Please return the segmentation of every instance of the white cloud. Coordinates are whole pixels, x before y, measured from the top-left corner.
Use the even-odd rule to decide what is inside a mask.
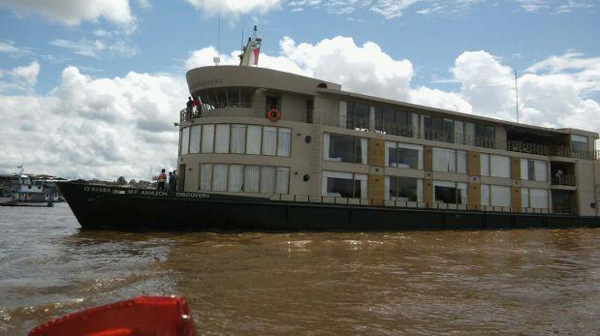
[[[242,14],[247,14],[253,12],[265,13],[280,6],[281,2],[280,0],[246,0],[242,1],[236,0],[185,0],[197,9],[208,15],[225,14],[231,14],[235,16]]]
[[[21,67],[16,67],[11,71],[11,75],[16,79],[25,83],[30,86],[34,86],[37,82],[37,78],[39,74],[40,69],[40,65],[37,61],[33,61],[30,65]]]
[[[24,48],[20,48],[14,45],[14,43],[10,41],[0,41],[0,53],[4,53],[7,54],[12,57],[20,57],[30,53],[30,51]]]
[[[188,94],[184,80],[167,75],[151,75],[132,72],[121,78],[93,78],[82,73],[79,68],[69,67],[63,71],[61,83],[51,93],[41,96],[32,93],[0,97],[0,113],[7,122],[0,123],[0,133],[4,136],[0,146],[4,158],[0,163],[0,171],[11,171],[22,163],[31,170],[61,175],[114,179],[120,175],[130,178],[148,178],[150,171],[163,167],[172,169],[175,163],[178,133],[173,126]],[[514,120],[514,98],[512,69],[502,63],[501,59],[483,51],[468,51],[459,55],[450,71],[453,82],[460,84],[460,92],[450,92],[426,86],[411,88],[411,80],[414,74],[412,61],[392,57],[371,41],[359,46],[350,38],[338,36],[315,43],[298,43],[287,37],[280,41],[280,49],[277,55],[261,54],[260,66],[311,76],[340,83],[347,90],[452,110]],[[574,52],[549,58],[533,65],[519,79],[521,103],[521,120],[528,123],[552,127],[572,127],[600,131],[600,106],[597,101],[586,97],[586,93],[598,92],[599,83],[598,70],[600,61]],[[185,63],[187,67],[211,65],[216,52],[213,46],[194,51]],[[3,78],[18,76],[32,84],[37,76],[36,64],[32,64],[22,69],[3,72]],[[223,64],[238,64],[238,50],[221,56]]]
[[[185,81],[164,75],[158,76],[131,72],[122,78],[106,78],[94,79],[81,73],[76,67],[64,68],[61,84],[49,94],[41,96],[31,95],[0,96],[0,113],[7,122],[0,123],[0,134],[4,135],[0,147],[3,157],[0,166],[1,171],[13,171],[15,167],[22,164],[30,171],[77,177],[114,179],[120,175],[130,178],[147,178],[160,167],[175,168],[178,134],[172,123],[178,121],[178,112],[184,103],[187,95]]]
[[[34,87],[37,83],[37,79],[40,71],[40,65],[37,61],[33,61],[30,65],[24,66],[16,67],[9,71],[4,70],[0,70],[0,78],[6,78],[0,81],[0,92],[13,92],[28,93],[32,92]]]
[[[69,26],[74,26],[79,24],[83,21],[95,21],[102,18],[115,23],[123,25],[132,25],[135,21],[130,9],[129,0],[88,0],[84,1],[78,0],[0,0],[0,7],[6,7],[12,9],[17,15],[25,15],[36,14],[52,21],[56,21]]]
[[[100,38],[91,40],[84,38],[76,42],[62,39],[57,39],[49,42],[51,45],[67,49],[78,55],[95,58],[100,58],[105,52],[112,56],[129,57],[133,57],[137,52],[136,46],[135,48],[128,39],[123,39],[118,36],[118,34],[106,32],[102,30],[98,30],[93,33]]]

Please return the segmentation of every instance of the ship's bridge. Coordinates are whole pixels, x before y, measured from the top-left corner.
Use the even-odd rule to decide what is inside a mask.
[[[318,89],[329,88],[341,89],[341,85],[307,77],[263,68],[234,66],[211,66],[190,70],[186,76],[190,93],[200,104],[191,110],[185,109],[181,111],[181,123],[190,122],[197,118],[208,116],[218,117],[230,116],[260,118],[264,118],[267,112],[274,109],[280,112],[282,120],[305,122],[311,122],[314,99]]]

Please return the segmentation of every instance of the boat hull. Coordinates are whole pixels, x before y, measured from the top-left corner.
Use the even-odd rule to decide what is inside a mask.
[[[149,190],[101,186],[82,183],[65,182],[57,184],[83,229],[147,230],[177,230],[222,231],[232,230],[251,231],[388,231],[457,229],[468,230],[485,229],[600,227],[600,219],[595,217],[583,217],[540,214],[501,213],[474,211],[415,209],[302,202],[271,201],[266,199],[198,193],[171,193]]]

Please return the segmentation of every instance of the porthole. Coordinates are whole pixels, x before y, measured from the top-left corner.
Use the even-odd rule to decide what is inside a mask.
[[[308,144],[312,141],[312,137],[309,135],[308,134],[305,138],[305,142]]]
[[[310,176],[309,174],[305,174],[303,177],[303,181],[306,182],[308,182],[310,180]]]

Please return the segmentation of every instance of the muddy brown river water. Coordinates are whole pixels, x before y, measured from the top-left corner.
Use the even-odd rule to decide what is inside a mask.
[[[600,229],[370,233],[129,233],[106,231],[96,232],[82,231],[67,204],[58,204],[53,208],[0,208],[0,335],[22,335],[38,324],[63,314],[144,294],[182,294],[188,299],[199,334],[287,334],[496,335],[600,334]]]

